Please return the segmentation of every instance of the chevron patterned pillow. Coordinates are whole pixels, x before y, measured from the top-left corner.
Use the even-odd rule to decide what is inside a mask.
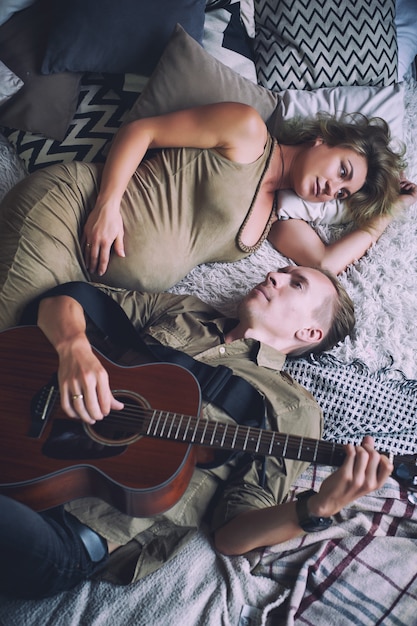
[[[259,84],[274,91],[288,88],[307,89],[347,85],[362,85],[385,86],[396,83],[398,58],[395,19],[395,0],[293,0],[254,0],[256,33],[255,40],[255,62]]]
[[[12,145],[29,173],[52,164],[72,161],[103,162],[110,142],[138,96],[135,84],[132,89],[126,87],[128,75],[92,74],[86,73],[81,80],[80,93],[78,106],[63,141],[51,139],[42,135],[11,128],[2,127],[2,133]]]

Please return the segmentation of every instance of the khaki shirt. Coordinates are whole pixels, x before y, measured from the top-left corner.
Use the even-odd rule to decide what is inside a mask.
[[[196,468],[185,494],[168,512],[151,518],[134,518],[126,515],[100,500],[92,498],[77,500],[67,505],[68,509],[80,519],[109,540],[124,545],[111,555],[108,566],[101,576],[118,583],[127,583],[149,574],[175,555],[207,518],[209,511],[211,528],[217,528],[244,510],[271,506],[282,502],[298,475],[307,467],[308,463],[270,457],[248,461],[244,464],[237,458],[211,470]],[[107,292],[119,302],[147,343],[159,342],[181,350],[211,365],[225,365],[256,387],[266,399],[267,427],[281,432],[320,439],[322,430],[322,413],[314,398],[282,369],[286,356],[269,346],[252,339],[241,339],[225,345],[224,334],[233,322],[196,297],[168,294],[149,294],[106,288]],[[204,413],[209,419],[225,421],[232,419],[215,405],[204,405]],[[124,363],[134,364],[136,355],[132,351],[119,360]],[[209,505],[216,493],[216,505],[212,511]],[[96,346],[99,342],[97,337],[89,336]]]

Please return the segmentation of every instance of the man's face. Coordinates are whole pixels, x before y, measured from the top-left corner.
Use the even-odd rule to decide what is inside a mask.
[[[327,299],[335,298],[336,293],[335,289],[329,278],[315,269],[295,266],[290,266],[268,274],[265,280],[250,291],[243,301],[239,311],[239,318],[255,331],[255,337],[271,345],[276,345],[276,340],[291,342],[297,332],[301,329],[318,328],[318,322],[314,313]],[[327,327],[322,331],[327,332]]]

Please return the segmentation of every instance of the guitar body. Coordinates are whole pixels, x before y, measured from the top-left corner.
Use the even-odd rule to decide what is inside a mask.
[[[70,418],[61,410],[56,374],[58,366],[57,353],[37,326],[25,326],[0,332],[0,493],[11,497],[39,511],[82,497],[98,497],[129,515],[140,517],[151,516],[167,510],[177,502],[186,490],[194,470],[197,452],[199,463],[213,461],[212,451],[216,449],[301,460],[339,467],[345,460],[345,447],[340,444],[236,424],[200,419],[201,392],[198,382],[188,370],[170,363],[158,363],[129,367],[119,366],[95,351],[108,373],[113,394],[126,405],[121,411],[113,411],[95,426],[89,426],[80,420]],[[417,455],[390,456],[394,466],[393,476],[411,491],[417,491]]]
[[[118,416],[122,416],[125,410],[112,412],[113,423],[110,432],[105,432],[105,443],[95,441],[88,431],[80,420],[69,418],[61,409],[56,383],[52,383],[58,367],[56,352],[41,331],[35,325],[10,329],[0,333],[0,492],[24,503],[36,510],[42,510],[82,497],[92,496],[100,498],[132,516],[149,516],[162,512],[175,504],[186,490],[195,466],[195,448],[187,444],[137,435],[139,428],[133,433],[117,425]],[[182,367],[167,363],[160,363],[130,367],[118,366],[96,351],[97,355],[109,373],[111,389],[116,396],[134,406],[148,406],[166,411],[198,416],[200,411],[200,388],[194,376]],[[96,428],[102,438],[100,430],[106,422],[106,418]],[[54,396],[55,401],[45,401],[45,397]],[[46,416],[44,410],[45,405],[49,406]]]

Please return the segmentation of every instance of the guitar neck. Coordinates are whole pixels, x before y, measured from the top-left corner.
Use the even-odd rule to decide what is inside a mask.
[[[142,430],[147,436],[155,437],[212,448],[251,453],[256,455],[280,457],[326,465],[339,466],[343,463],[345,456],[344,446],[340,444],[276,432],[237,424],[217,422],[200,418],[155,410],[151,410],[149,415],[145,419]]]

